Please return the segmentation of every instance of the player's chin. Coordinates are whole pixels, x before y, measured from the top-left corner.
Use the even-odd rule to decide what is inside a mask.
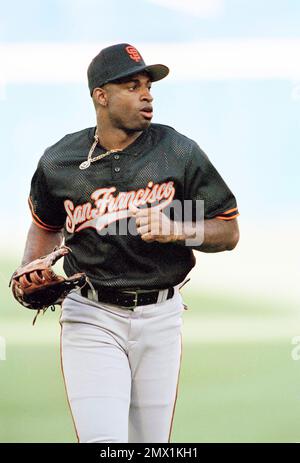
[[[123,125],[123,127],[126,131],[131,132],[143,131],[149,127],[151,123],[152,115],[150,116],[145,117],[142,113],[143,112],[139,112],[138,114],[135,113],[132,117],[127,119],[127,120]]]
[[[143,130],[149,127],[151,123],[152,117],[152,113],[140,112],[136,122],[136,125],[140,127],[138,128],[141,130]]]
[[[152,121],[143,120],[145,121],[140,121],[133,124],[129,127],[127,127],[127,130],[135,132],[137,131],[141,131],[145,130],[150,126],[151,122]]]
[[[141,125],[141,130],[145,130],[146,129],[150,126],[151,122],[151,120],[146,121],[146,119]]]

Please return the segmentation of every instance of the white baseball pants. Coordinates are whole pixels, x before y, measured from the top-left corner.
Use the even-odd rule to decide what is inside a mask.
[[[181,336],[182,314],[184,307],[181,295],[177,286],[173,297],[166,301],[150,305],[136,307],[133,311],[108,304],[94,302],[76,293],[70,294],[64,301],[60,320],[61,328],[61,361],[67,395],[78,439],[81,443],[164,443],[169,442],[177,394],[182,349]]]

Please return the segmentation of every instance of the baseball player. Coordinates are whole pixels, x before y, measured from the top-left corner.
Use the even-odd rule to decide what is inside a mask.
[[[32,180],[29,201],[33,221],[29,231],[23,261],[23,265],[47,254],[64,241],[64,269],[67,277],[85,274],[90,284],[78,286],[62,298],[61,325],[61,360],[68,400],[79,442],[132,442],[169,442],[177,394],[182,349],[181,338],[182,313],[185,307],[179,290],[195,263],[193,251],[216,252],[234,249],[239,239],[237,219],[238,213],[236,199],[206,155],[195,142],[168,126],[152,123],[153,111],[152,83],[166,77],[170,70],[163,64],[146,65],[139,51],[130,44],[122,43],[103,49],[91,62],[88,69],[88,85],[96,113],[97,125],[68,135],[44,151]],[[34,271],[29,278],[18,272],[18,286],[13,286],[14,295],[20,299],[29,285],[42,286],[51,274]],[[190,220],[179,218],[176,212],[168,214],[174,201],[184,206],[186,200],[192,204]],[[203,204],[203,218],[197,218],[198,203]]]

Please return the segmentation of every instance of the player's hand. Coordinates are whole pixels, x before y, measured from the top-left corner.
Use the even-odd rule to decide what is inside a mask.
[[[176,222],[172,221],[157,207],[140,209],[134,206],[129,207],[133,217],[136,219],[136,228],[143,241],[150,242],[157,241],[162,243],[166,243],[180,240],[182,237],[180,231],[180,225]]]

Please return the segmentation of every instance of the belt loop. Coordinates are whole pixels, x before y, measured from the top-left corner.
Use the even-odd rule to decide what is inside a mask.
[[[162,302],[167,300],[168,299],[169,291],[171,289],[167,289],[163,290],[162,298]]]
[[[163,297],[165,292],[165,290],[160,290],[158,293],[157,303],[160,303],[164,301]]]

